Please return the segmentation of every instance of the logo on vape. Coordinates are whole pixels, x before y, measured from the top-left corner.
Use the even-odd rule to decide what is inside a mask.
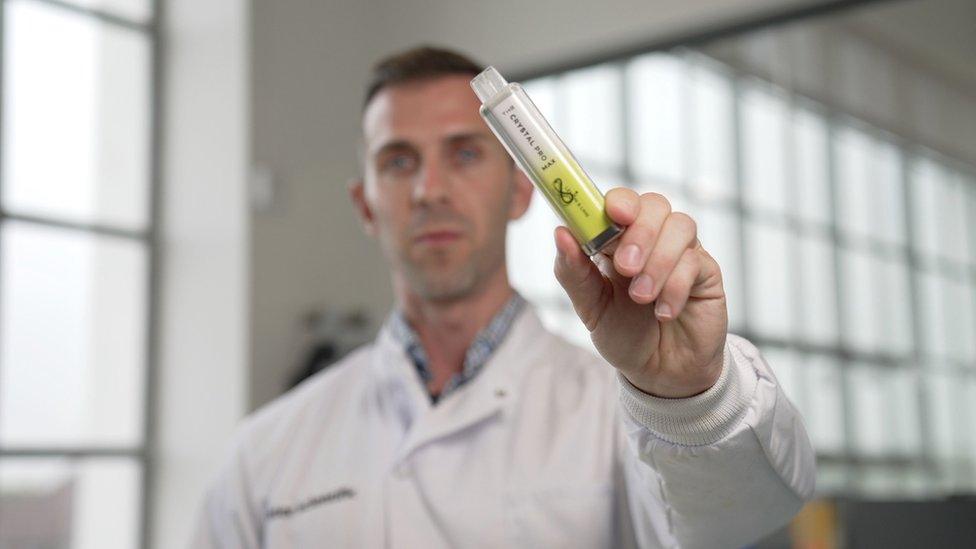
[[[576,196],[578,192],[569,191],[564,189],[564,184],[561,178],[556,178],[553,182],[554,187],[559,195],[562,202],[567,205],[572,204],[576,200]]]
[[[591,214],[578,198],[579,191],[568,190],[561,178],[555,178],[553,181],[553,186],[558,194],[561,202],[567,206],[575,204],[575,206],[584,217],[589,218]]]

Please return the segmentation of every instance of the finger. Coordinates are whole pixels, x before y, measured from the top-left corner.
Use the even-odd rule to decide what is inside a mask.
[[[657,193],[646,193],[640,196],[640,209],[636,218],[627,228],[620,238],[617,250],[614,254],[614,265],[619,273],[627,277],[632,277],[639,273],[646,262],[662,229],[664,223],[671,212],[671,205],[665,197]]]
[[[690,248],[697,243],[697,225],[691,217],[681,212],[675,212],[668,216],[664,223],[659,236],[640,274],[633,278],[629,290],[631,297],[635,302],[643,304],[651,302],[663,286],[680,259],[685,250]]]
[[[689,248],[684,252],[665,283],[657,299],[655,314],[660,321],[669,321],[675,319],[681,314],[690,296],[691,290],[699,276],[702,266],[701,256],[696,250]]]
[[[555,239],[557,254],[554,266],[554,272],[557,280],[567,293],[578,315],[589,330],[593,330],[599,317],[598,313],[604,290],[604,279],[598,268],[582,250],[577,242],[568,229],[560,226],[556,228]]]
[[[689,297],[707,299],[720,297],[725,295],[722,272],[720,266],[711,254],[701,245],[700,241],[696,238],[696,242],[692,249],[698,253],[700,265],[700,272],[689,293]]]
[[[616,223],[627,226],[633,223],[637,216],[640,206],[640,200],[638,194],[631,189],[624,187],[619,187],[610,190],[605,197],[605,207],[609,218]]]

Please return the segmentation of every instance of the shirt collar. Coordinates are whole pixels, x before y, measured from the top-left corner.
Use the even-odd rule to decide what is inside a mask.
[[[513,295],[493,318],[486,327],[479,331],[466,352],[461,371],[452,377],[439,395],[430,395],[435,402],[474,378],[483,368],[493,353],[504,340],[519,312],[524,308],[526,301],[517,291]],[[391,313],[388,323],[391,334],[396,342],[404,349],[417,371],[425,387],[432,377],[429,367],[429,360],[417,333],[410,325],[402,311],[398,308]]]

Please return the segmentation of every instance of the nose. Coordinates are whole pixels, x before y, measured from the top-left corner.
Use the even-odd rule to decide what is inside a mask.
[[[449,175],[440,161],[434,157],[424,162],[414,188],[414,201],[418,204],[428,205],[440,202],[447,202],[449,198],[450,184]]]

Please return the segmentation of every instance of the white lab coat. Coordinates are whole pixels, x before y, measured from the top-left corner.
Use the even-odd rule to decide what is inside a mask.
[[[784,524],[812,494],[815,478],[813,453],[799,417],[755,347],[738,336],[728,335],[722,379],[710,391],[689,399],[655,399],[638,391],[601,359],[546,330],[530,306],[525,308],[479,375],[432,407],[414,367],[386,329],[371,343],[249,417],[239,431],[234,448],[206,498],[192,546],[198,549],[231,548],[395,547],[400,548],[476,547],[581,548],[612,547],[739,547]]]

